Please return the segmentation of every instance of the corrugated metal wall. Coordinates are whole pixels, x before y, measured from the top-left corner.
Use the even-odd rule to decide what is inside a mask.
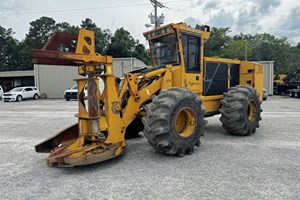
[[[34,70],[35,84],[39,89],[41,93],[45,93],[47,96],[47,98],[64,98],[64,91],[69,88],[76,83],[73,79],[82,78],[84,77],[78,75],[78,68],[76,67],[65,66],[51,65],[34,65]],[[123,77],[124,73],[136,69],[146,67],[146,65],[141,61],[135,58],[113,58],[113,69],[115,76],[119,77]]]
[[[268,90],[269,95],[273,95],[273,82],[274,66],[274,61],[254,61],[256,62],[264,65],[264,88]]]
[[[113,58],[113,67],[114,75],[118,77],[123,77],[124,73],[126,73],[133,70],[140,68],[143,68],[148,66],[140,60],[135,58]]]
[[[45,93],[47,96],[47,98],[64,98],[64,91],[69,88],[76,83],[73,79],[82,78],[84,77],[78,75],[78,68],[76,67],[65,66],[51,65],[40,65],[38,64],[34,66],[35,85],[39,88],[40,92],[41,93]]]

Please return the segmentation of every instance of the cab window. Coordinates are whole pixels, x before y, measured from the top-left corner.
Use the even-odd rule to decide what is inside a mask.
[[[200,72],[200,54],[201,56],[200,48],[201,42],[200,37],[198,37],[191,35],[186,34],[182,34],[181,36],[182,42],[183,47],[184,59],[185,64],[186,72],[195,73],[195,72],[198,73]]]
[[[164,66],[168,64],[170,64],[174,65],[179,63],[178,47],[177,43],[177,39],[175,34],[171,34],[169,35],[154,39],[150,42],[150,47],[153,59],[153,65],[156,66]]]

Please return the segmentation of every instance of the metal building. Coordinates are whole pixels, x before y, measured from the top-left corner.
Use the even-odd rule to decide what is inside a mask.
[[[274,66],[274,61],[254,61],[256,62],[264,65],[264,88],[267,89],[269,95],[273,95],[273,82]]]
[[[35,86],[39,88],[41,95],[46,97],[47,98],[64,98],[64,91],[74,85],[77,83],[72,79],[78,79],[83,77],[78,75],[78,69],[79,68],[75,67],[56,65],[45,65],[35,64],[34,66],[34,70]]]
[[[35,86],[39,88],[40,92],[44,94],[48,98],[64,98],[64,91],[69,88],[76,83],[73,79],[84,78],[78,75],[78,68],[70,66],[48,65],[44,65],[36,64],[34,66],[34,74]],[[128,72],[135,69],[146,67],[144,63],[138,59],[134,58],[113,58],[113,70],[116,77],[122,77],[124,73]]]
[[[1,71],[0,74],[0,85],[5,87],[5,91],[7,91],[15,87],[22,86],[34,86],[34,71],[32,70],[26,70],[22,71]]]
[[[115,76],[119,77],[123,77],[124,73],[126,73],[133,70],[146,67],[148,66],[143,62],[140,60],[136,58],[113,58],[113,71]]]

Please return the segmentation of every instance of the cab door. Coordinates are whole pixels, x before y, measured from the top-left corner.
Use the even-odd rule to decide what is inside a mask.
[[[184,60],[186,79],[185,84],[187,88],[199,94],[200,94],[201,88],[201,84],[202,78],[200,74],[201,74],[201,37],[189,34],[183,33],[182,32],[181,37],[183,49]]]

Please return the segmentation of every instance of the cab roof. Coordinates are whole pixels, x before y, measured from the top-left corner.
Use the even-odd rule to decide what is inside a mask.
[[[173,23],[165,25],[147,32],[146,32],[143,34],[147,40],[151,40],[166,35],[176,32],[177,30],[181,32],[191,33],[192,34],[201,36],[205,42],[207,41],[210,35],[209,28],[208,26],[203,26],[207,28],[203,30],[193,28],[187,25],[186,23],[181,22],[179,23]]]

